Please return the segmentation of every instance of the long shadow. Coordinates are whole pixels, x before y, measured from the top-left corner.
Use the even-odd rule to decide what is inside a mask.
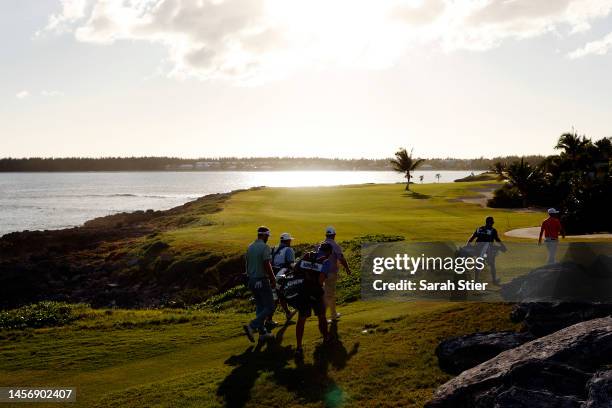
[[[291,346],[282,346],[282,341],[285,331],[290,326],[286,325],[279,329],[275,337],[267,342],[248,347],[241,355],[235,355],[228,358],[224,363],[235,367],[232,371],[223,381],[220,385],[216,394],[224,398],[227,407],[242,407],[249,401],[251,390],[258,377],[264,372],[276,372],[283,369],[293,357],[294,352]]]
[[[330,328],[333,340],[324,344],[316,345],[313,356],[313,363],[305,363],[300,360],[296,360],[296,367],[288,367],[289,361],[293,359],[294,347],[281,345],[284,333],[288,326],[281,327],[274,340],[269,341],[265,348],[261,345],[250,347],[240,355],[230,357],[225,363],[235,367],[219,386],[216,394],[223,397],[227,407],[244,407],[251,397],[251,391],[258,377],[265,372],[272,372],[272,379],[279,385],[296,394],[296,397],[305,402],[314,402],[323,401],[327,407],[339,407],[344,400],[342,391],[328,375],[330,366],[337,370],[345,368],[348,362],[358,351],[359,343],[355,343],[349,353],[338,337],[337,323],[333,323]]]
[[[433,196],[429,195],[420,193],[412,191],[408,192],[404,192],[401,196],[406,197],[416,199],[429,199]]]

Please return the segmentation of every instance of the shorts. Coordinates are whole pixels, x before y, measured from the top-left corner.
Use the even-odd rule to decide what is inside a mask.
[[[325,305],[323,295],[315,295],[303,294],[297,302],[295,309],[296,308],[300,317],[309,317],[313,315],[313,311],[315,316],[325,315]]]

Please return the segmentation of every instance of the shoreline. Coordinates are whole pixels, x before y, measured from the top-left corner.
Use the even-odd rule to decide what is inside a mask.
[[[58,170],[22,171],[0,170],[0,174],[6,173],[9,174],[21,173],[28,174],[51,173],[156,173],[226,173],[236,172],[245,173],[261,173],[284,172],[394,172],[394,170],[389,168],[379,169],[372,169],[214,169],[210,170],[200,169],[182,169],[162,170],[164,169],[149,170],[145,169],[141,170]],[[487,172],[487,169],[417,169],[416,172],[475,172]]]

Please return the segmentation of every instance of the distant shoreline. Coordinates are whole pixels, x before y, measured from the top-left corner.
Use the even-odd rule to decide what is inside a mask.
[[[90,219],[119,212],[129,212],[148,209],[166,210],[208,194],[224,193],[261,186],[288,188],[335,186],[367,184],[405,184],[404,174],[390,171],[276,171],[272,170],[248,171],[240,170],[210,171],[113,171],[65,172],[12,172],[0,173],[0,235],[17,231],[65,228],[80,225]],[[420,183],[422,175],[424,184],[434,182],[450,182],[480,171],[426,171],[414,172],[412,182]]]
[[[195,171],[199,172],[220,171],[255,171],[259,172],[278,171],[394,171],[389,159],[344,159],[275,157],[261,158],[204,158],[188,159],[168,157],[138,157],[78,158],[0,158],[0,172],[90,172],[113,171]],[[512,162],[522,158],[514,156],[505,157],[464,159],[448,158],[427,158],[417,170],[423,171],[480,171],[489,169],[497,162]],[[523,160],[534,164],[538,163],[545,157],[541,156],[526,156]]]
[[[269,172],[354,172],[392,172],[395,170],[389,169],[225,169],[197,170],[193,169],[189,170],[172,169],[174,170],[29,170],[25,171],[15,170],[0,170],[0,174],[3,173],[139,173],[143,172],[152,173],[158,172],[165,173],[208,173],[221,172],[226,173],[235,172],[239,172],[243,173],[248,172],[260,173]],[[416,172],[430,172],[443,171],[448,172],[452,171],[461,172],[471,171],[476,172],[480,172],[487,171],[487,169],[417,169]]]

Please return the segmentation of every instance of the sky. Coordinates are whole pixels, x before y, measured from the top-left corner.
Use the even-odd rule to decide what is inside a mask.
[[[190,157],[265,156],[380,158],[390,157],[399,147],[414,149],[415,156],[468,158],[552,153],[558,135],[573,129],[594,139],[612,136],[612,0],[1,0],[0,5],[0,157],[133,156],[149,155]]]

